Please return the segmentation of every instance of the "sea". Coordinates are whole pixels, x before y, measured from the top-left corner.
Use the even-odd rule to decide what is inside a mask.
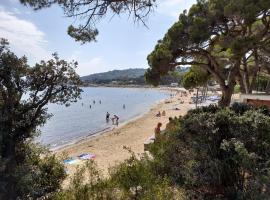
[[[48,112],[53,115],[42,128],[40,127],[41,135],[37,138],[37,142],[47,146],[51,149],[56,149],[71,144],[100,133],[111,129],[117,125],[112,125],[112,121],[106,122],[106,113],[109,112],[111,117],[116,114],[119,118],[119,122],[118,126],[127,122],[148,112],[153,105],[169,97],[169,92],[160,90],[148,88],[120,88],[84,87],[81,95],[81,99],[67,107],[62,105],[52,104],[48,104]]]

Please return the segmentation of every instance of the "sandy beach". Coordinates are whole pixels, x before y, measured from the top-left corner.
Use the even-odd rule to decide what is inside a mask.
[[[134,153],[139,154],[144,152],[144,143],[150,136],[154,134],[154,129],[157,123],[160,122],[163,124],[161,129],[164,129],[169,121],[168,118],[177,116],[184,115],[191,106],[189,103],[190,99],[190,95],[181,97],[179,93],[169,99],[163,101],[153,106],[150,111],[138,118],[134,119],[123,125],[116,127],[111,130],[90,138],[84,140],[72,145],[56,150],[55,152],[58,156],[65,155],[65,157],[75,157],[83,153],[88,153],[95,154],[95,161],[97,164],[98,168],[102,170],[106,174],[109,167],[113,166],[122,161],[126,159],[130,156],[128,152],[122,147],[129,147]],[[80,163],[76,164],[69,164],[66,166],[69,172],[72,174],[72,172]],[[159,111],[161,112],[164,110],[166,112],[166,116],[156,117],[156,115]],[[184,101],[184,103],[180,105],[180,101]],[[175,108],[179,108],[179,110],[175,110]]]

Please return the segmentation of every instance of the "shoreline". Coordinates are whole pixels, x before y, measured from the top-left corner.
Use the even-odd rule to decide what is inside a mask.
[[[75,143],[53,151],[59,157],[63,158],[63,154],[66,157],[75,157],[83,153],[90,153],[96,155],[95,161],[99,169],[107,173],[109,168],[118,164],[131,156],[123,147],[128,147],[136,154],[140,154],[144,152],[144,143],[150,136],[154,134],[154,129],[157,123],[159,122],[163,123],[162,130],[165,129],[169,117],[177,117],[185,114],[191,107],[189,103],[190,95],[182,97],[178,94],[172,98],[167,98],[157,102],[151,106],[143,113],[121,124],[117,127],[83,139]],[[77,164],[73,165],[65,165],[70,174],[73,174],[74,170],[81,164]],[[162,111],[166,110],[166,116],[158,117],[155,116],[158,111]],[[180,100],[184,100],[184,104],[180,104]],[[174,110],[177,106],[180,110]]]
[[[89,134],[80,138],[80,139],[72,141],[68,143],[61,145],[55,147],[49,148],[49,151],[54,152],[64,151],[66,149],[73,146],[74,145],[82,143],[85,140],[90,140],[96,137],[98,137],[102,135],[117,129],[119,129],[126,125],[127,124],[137,120],[141,118],[149,112],[150,112],[150,110],[155,108],[158,104],[162,103],[168,100],[170,98],[165,98],[167,99],[160,100],[153,103],[153,105],[152,105],[141,114],[136,115],[125,121],[118,124],[120,125],[117,126],[113,125],[110,127],[105,128],[101,130],[97,131],[92,134]]]
[[[119,123],[118,126],[112,125],[110,127],[104,128],[95,132],[87,134],[84,136],[83,136],[76,140],[71,141],[65,144],[54,146],[52,147],[48,146],[49,150],[49,151],[54,152],[62,151],[72,146],[82,142],[85,140],[90,140],[94,138],[107,133],[116,129],[119,129],[129,123],[139,119],[149,112],[150,112],[150,110],[155,108],[158,104],[162,103],[171,98],[169,97],[167,97],[167,98],[155,101],[152,105],[147,108],[146,109],[145,111],[130,118],[124,121]],[[161,91],[165,91],[170,92],[169,90],[161,89]]]

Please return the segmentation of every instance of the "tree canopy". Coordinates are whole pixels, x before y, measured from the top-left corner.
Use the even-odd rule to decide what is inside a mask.
[[[1,95],[0,109],[0,198],[7,199],[25,198],[25,195],[31,197],[38,197],[51,192],[60,187],[61,181],[65,174],[61,165],[57,165],[57,160],[51,156],[41,159],[40,154],[44,152],[37,150],[33,150],[33,138],[39,134],[38,127],[44,124],[51,115],[47,111],[46,105],[50,103],[65,104],[76,101],[80,95],[81,89],[79,88],[80,80],[74,69],[77,65],[76,61],[69,63],[60,59],[55,53],[51,60],[41,62],[32,67],[28,66],[26,57],[17,57],[14,53],[9,50],[7,41],[1,38],[0,45],[0,97]]]
[[[188,72],[184,75],[183,82],[182,81],[183,86],[185,89],[189,89],[198,87],[207,85],[207,81],[208,81],[210,77],[209,73],[205,70],[199,67],[193,66],[192,66]]]
[[[88,42],[95,41],[98,34],[98,31],[95,25],[102,18],[108,13],[115,15],[119,15],[123,13],[127,13],[131,16],[133,16],[135,21],[139,21],[145,24],[144,22],[149,13],[151,12],[155,4],[155,0],[41,0],[19,0],[24,5],[30,6],[36,10],[47,8],[53,5],[59,5],[63,9],[65,16],[71,18],[78,19],[79,23],[75,25],[70,25],[68,28],[68,34],[77,41],[84,43]]]
[[[185,11],[179,16],[179,20],[169,29],[162,40],[159,40],[154,50],[148,57],[149,68],[146,74],[146,79],[153,84],[158,84],[161,76],[166,74],[177,66],[186,65],[196,65],[210,72],[220,85],[223,93],[220,105],[225,106],[229,105],[234,86],[238,82],[243,93],[250,93],[254,87],[257,74],[261,72],[270,74],[270,59],[269,55],[270,51],[270,2],[267,0],[245,0],[237,1],[231,0],[227,1],[221,0],[199,0],[192,6],[189,11]]]

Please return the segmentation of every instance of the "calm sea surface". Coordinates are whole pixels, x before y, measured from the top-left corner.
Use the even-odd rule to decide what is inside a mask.
[[[115,114],[119,116],[119,120],[120,124],[140,115],[148,111],[152,105],[161,100],[167,98],[170,94],[154,89],[145,89],[123,88],[83,88],[82,99],[75,103],[73,103],[68,107],[52,104],[48,106],[49,113],[53,113],[53,117],[49,119],[45,126],[41,128],[41,135],[38,139],[38,141],[53,148],[61,146],[75,142],[89,136],[110,128],[113,126],[111,121],[107,124],[105,117],[107,112],[111,113],[111,118]],[[122,107],[125,103],[125,109]]]

